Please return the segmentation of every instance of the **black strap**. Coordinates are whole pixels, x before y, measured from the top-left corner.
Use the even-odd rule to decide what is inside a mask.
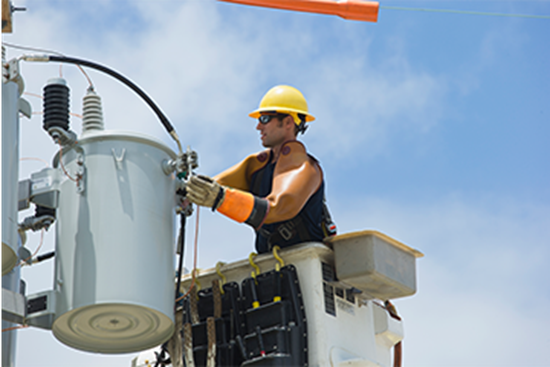
[[[246,220],[245,223],[250,225],[255,229],[259,227],[263,222],[267,214],[269,207],[269,202],[265,199],[260,198],[254,195],[254,204],[253,209],[250,215]]]
[[[213,213],[217,208],[218,207],[220,202],[224,197],[225,192],[223,187],[220,187],[220,189],[214,202],[212,208]]]
[[[272,231],[262,228],[258,229],[258,235],[260,235],[267,238],[267,243],[270,250],[276,245],[283,247],[287,247],[284,245],[294,238],[299,238],[300,242],[306,242],[312,239],[312,238],[300,214],[292,219],[284,222],[279,225]]]

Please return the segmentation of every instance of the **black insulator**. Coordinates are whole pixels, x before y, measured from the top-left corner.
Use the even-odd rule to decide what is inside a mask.
[[[57,79],[50,81],[50,83],[44,87],[44,97],[43,108],[44,112],[43,119],[43,128],[47,131],[52,127],[58,127],[66,131],[69,131],[69,89],[65,84],[64,79]]]
[[[35,208],[35,217],[38,218],[42,217],[43,216],[51,216],[55,218],[56,216],[56,209],[49,208],[44,206],[36,205]]]

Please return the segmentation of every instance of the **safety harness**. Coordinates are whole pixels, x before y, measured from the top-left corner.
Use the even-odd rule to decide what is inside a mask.
[[[305,211],[301,210],[299,214],[293,218],[282,222],[273,227],[272,225],[264,225],[256,231],[258,238],[256,242],[257,251],[261,253],[271,251],[273,247],[277,245],[282,248],[299,243],[311,241],[320,241],[325,237],[336,235],[336,226],[331,218],[324,193],[324,181],[317,191],[312,196],[310,200],[316,195],[323,195],[321,202],[321,220],[319,224],[323,234],[316,235],[312,234],[308,228],[305,218]],[[271,155],[268,160],[269,163],[253,174],[250,190],[252,194],[260,196],[267,196],[271,191],[274,171],[276,163],[271,163]],[[314,157],[308,154],[316,163],[317,161]],[[261,246],[262,243],[267,243],[267,246]],[[271,227],[269,230],[265,227]]]

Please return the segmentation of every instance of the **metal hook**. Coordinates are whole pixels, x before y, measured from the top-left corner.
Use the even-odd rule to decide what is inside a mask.
[[[251,275],[254,280],[257,285],[258,283],[256,279],[256,276],[260,274],[260,272],[261,272],[259,267],[253,260],[257,255],[257,253],[253,252],[249,254],[249,262],[252,267],[256,270],[256,272],[252,271],[251,274]]]
[[[277,252],[281,249],[280,248],[279,246],[274,246],[272,251],[273,253],[273,255],[278,262],[278,263],[275,264],[275,268],[277,272],[280,271],[281,267],[284,267],[285,265],[284,261]]]
[[[225,263],[220,261],[216,263],[216,271],[218,275],[221,279],[221,281],[219,285],[221,294],[224,295],[224,291],[223,286],[226,282],[226,278],[222,273],[220,269],[222,265],[225,265]]]

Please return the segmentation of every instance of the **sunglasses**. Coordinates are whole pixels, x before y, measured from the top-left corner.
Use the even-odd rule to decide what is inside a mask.
[[[277,118],[281,119],[287,116],[287,114],[275,113],[273,114],[267,114],[261,115],[258,119],[261,124],[268,124],[273,118]]]

